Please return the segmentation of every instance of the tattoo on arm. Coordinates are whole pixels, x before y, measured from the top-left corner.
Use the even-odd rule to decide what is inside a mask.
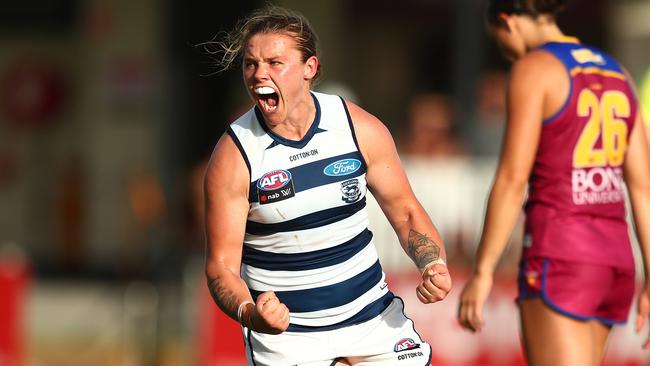
[[[220,282],[218,278],[216,278],[209,281],[208,285],[210,293],[215,302],[219,307],[223,311],[234,319],[237,319],[237,309],[239,305],[236,298],[235,294],[230,290],[224,287]]]
[[[421,270],[429,263],[439,258],[440,256],[440,247],[430,238],[424,234],[418,232],[411,229],[409,233],[407,245],[407,251],[409,256],[415,263],[417,267]]]

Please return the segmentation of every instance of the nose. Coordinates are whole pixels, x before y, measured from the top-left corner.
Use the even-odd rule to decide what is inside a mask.
[[[267,80],[268,78],[268,70],[266,66],[262,63],[261,63],[256,66],[253,77],[257,80]]]

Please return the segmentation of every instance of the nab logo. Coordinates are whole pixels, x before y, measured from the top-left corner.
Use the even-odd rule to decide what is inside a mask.
[[[415,341],[409,338],[404,338],[396,343],[394,347],[394,352],[398,352],[419,348],[419,344],[415,343]]]
[[[263,205],[288,199],[295,196],[295,190],[291,174],[289,171],[280,169],[269,172],[260,177],[257,183],[257,189],[258,201],[260,205]]]
[[[353,173],[357,171],[361,166],[361,162],[356,159],[343,159],[332,163],[325,167],[323,171],[324,174],[330,176],[339,176],[348,175]]]
[[[262,176],[258,181],[257,185],[258,189],[266,191],[275,190],[279,188],[283,187],[288,184],[291,180],[291,173],[286,170],[276,170],[267,173]]]

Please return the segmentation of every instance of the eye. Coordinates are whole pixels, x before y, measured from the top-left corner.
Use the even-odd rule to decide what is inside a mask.
[[[279,61],[272,61],[269,63],[273,66],[281,65],[281,62]]]

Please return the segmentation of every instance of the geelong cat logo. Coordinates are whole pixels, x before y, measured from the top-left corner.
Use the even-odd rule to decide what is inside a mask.
[[[332,163],[325,167],[323,171],[325,175],[332,176],[339,176],[348,175],[353,173],[357,171],[361,166],[361,162],[356,159],[343,159]]]
[[[341,183],[341,192],[343,193],[342,200],[347,203],[352,203],[356,201],[360,197],[361,193],[359,186],[359,179],[352,178]]]
[[[277,189],[283,187],[288,184],[291,180],[291,173],[286,170],[275,170],[265,174],[258,180],[257,187],[261,190],[269,191]]]

